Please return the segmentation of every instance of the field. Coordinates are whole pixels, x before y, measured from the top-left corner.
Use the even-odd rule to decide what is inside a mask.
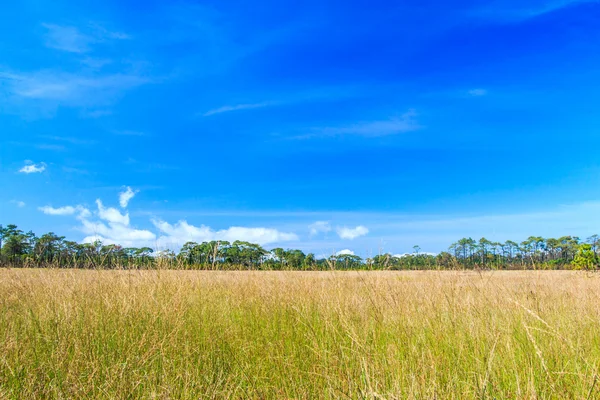
[[[600,364],[600,276],[564,271],[462,272],[266,272],[120,271],[0,269],[0,398],[357,398],[461,399],[470,398],[600,398],[598,371]]]

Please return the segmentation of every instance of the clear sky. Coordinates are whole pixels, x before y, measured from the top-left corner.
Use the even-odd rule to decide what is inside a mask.
[[[600,232],[600,112],[600,5],[599,1],[442,0],[394,1],[104,1],[22,0],[3,4],[0,30],[0,224],[17,223],[23,230],[53,231],[75,240],[101,239],[129,246],[176,247],[189,240],[242,239],[273,247],[299,248],[319,255],[347,249],[364,256],[381,252],[406,253],[417,243],[424,251],[439,252],[461,237],[522,240],[529,236],[589,235]]]

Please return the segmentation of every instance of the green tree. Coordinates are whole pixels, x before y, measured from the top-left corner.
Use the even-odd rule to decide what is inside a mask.
[[[33,251],[35,256],[39,259],[46,262],[52,262],[58,257],[59,259],[64,249],[64,236],[57,236],[54,232],[50,232],[45,234],[38,238],[35,242]]]
[[[339,268],[341,266],[346,269],[360,268],[362,265],[362,261],[361,257],[351,254],[341,254],[336,256],[336,263]]]
[[[303,261],[303,268],[306,270],[310,270],[314,269],[316,265],[316,261],[315,256],[313,253],[308,253],[310,254],[307,254]]]
[[[25,233],[21,230],[19,230],[17,226],[13,224],[8,224],[2,231],[3,244],[2,245],[2,254],[13,259],[29,253],[32,249],[35,239],[35,235],[31,232]]]
[[[594,251],[591,244],[579,244],[578,249],[573,261],[573,265],[576,269],[585,270],[594,270],[598,268],[599,262],[598,257]]]

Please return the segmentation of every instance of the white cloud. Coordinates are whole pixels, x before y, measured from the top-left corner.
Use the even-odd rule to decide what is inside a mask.
[[[40,138],[54,141],[67,143],[75,145],[93,145],[97,143],[97,140],[80,139],[82,138],[64,136],[52,135],[39,135]]]
[[[99,110],[85,111],[82,114],[83,116],[91,118],[99,118],[105,116],[111,115],[114,113],[110,110],[106,110],[100,109]]]
[[[327,221],[317,221],[310,225],[309,224],[310,236],[314,236],[320,233],[326,233],[331,231],[332,229],[330,223]]]
[[[91,45],[109,40],[120,39],[129,39],[128,35],[118,32],[111,32],[102,27],[97,25],[93,25],[86,27],[86,34],[82,33],[79,28],[71,26],[64,26],[53,24],[45,23],[41,25],[48,30],[45,36],[45,43],[47,47],[63,51],[74,53],[88,53],[91,49]]]
[[[337,227],[336,231],[338,235],[341,239],[348,239],[352,240],[361,236],[367,235],[369,231],[367,227],[360,225],[354,228],[342,227]]]
[[[392,135],[418,130],[423,127],[415,120],[416,114],[415,110],[410,110],[398,117],[394,117],[386,120],[363,121],[348,125],[332,127],[313,128],[311,133],[303,135],[297,136],[296,139],[304,139],[323,136],[356,135],[368,137],[374,137]]]
[[[65,151],[66,149],[66,147],[62,145],[54,144],[39,144],[35,146],[39,149],[53,151]]]
[[[91,215],[90,211],[86,208],[80,205],[75,206],[65,206],[56,208],[49,206],[38,207],[38,210],[42,212],[47,215],[62,216],[73,215],[79,212],[79,217],[86,217]]]
[[[123,208],[127,207],[128,204],[131,199],[139,192],[138,190],[134,191],[130,188],[132,187],[127,186],[125,191],[121,192],[119,195],[119,202],[121,207]]]
[[[555,12],[568,7],[589,3],[597,2],[597,0],[556,0],[552,1],[537,1],[515,2],[491,2],[483,8],[475,9],[471,14],[476,17],[497,21],[522,21],[549,13]]]
[[[127,225],[111,222],[106,223],[95,221],[91,221],[86,218],[80,219],[82,225],[79,229],[84,233],[88,235],[83,240],[84,243],[91,243],[97,240],[101,241],[105,244],[117,244],[128,247],[133,246],[146,246],[153,247],[155,243],[156,235],[151,231],[133,228]]]
[[[5,80],[10,93],[21,98],[36,100],[49,100],[67,102],[71,104],[86,105],[98,102],[98,97],[110,95],[118,91],[149,83],[150,79],[140,75],[116,73],[112,74],[90,75],[66,73],[59,71],[40,71],[31,73],[12,73],[0,72],[0,81]]]
[[[153,224],[164,235],[159,238],[159,245],[166,247],[173,246],[180,246],[188,241],[194,241],[199,242],[215,240],[224,240],[232,242],[236,240],[246,241],[263,245],[271,243],[299,240],[295,233],[289,233],[281,232],[276,229],[259,227],[258,228],[238,227],[231,227],[227,229],[216,231],[205,225],[198,227],[191,225],[184,220],[179,221],[173,225],[161,220],[152,220]]]
[[[343,249],[345,250],[338,251],[336,254],[337,256],[344,255],[355,255],[354,251],[353,251],[349,249]]]
[[[476,88],[468,91],[468,93],[470,96],[477,97],[484,96],[487,94],[487,90],[485,89],[480,88]]]
[[[29,174],[34,173],[40,173],[46,170],[46,164],[42,162],[43,163],[35,164],[30,162],[26,162],[27,164],[18,171],[21,173]]]
[[[49,215],[75,215],[81,225],[77,229],[87,235],[82,242],[89,243],[99,240],[105,244],[119,244],[123,246],[148,246],[154,248],[169,248],[173,249],[181,246],[188,241],[198,241],[224,240],[232,242],[236,240],[248,241],[262,245],[272,243],[298,240],[298,236],[293,233],[280,232],[276,229],[260,227],[253,228],[243,227],[232,227],[218,231],[203,225],[196,227],[183,220],[173,224],[159,220],[152,220],[153,225],[157,228],[161,235],[160,237],[149,230],[131,227],[128,213],[122,214],[118,209],[104,206],[102,200],[96,199],[97,211],[93,214],[83,206],[67,206],[56,208],[50,206],[40,207],[39,210]],[[122,196],[126,191],[120,194],[120,201]]]
[[[71,215],[75,214],[77,210],[75,207],[71,206],[67,206],[56,208],[54,208],[50,206],[42,206],[44,207],[39,207],[38,210],[39,210],[45,214],[50,215],[58,215],[62,216],[67,215]]]
[[[17,207],[22,208],[26,206],[26,203],[22,201],[15,200],[11,200],[10,203],[15,204]]]
[[[110,223],[115,223],[127,226],[130,221],[128,212],[124,215],[119,212],[116,208],[108,208],[104,207],[102,201],[99,199],[97,199],[96,202],[98,209],[98,216],[102,219],[107,221]]]
[[[68,52],[79,53],[83,53],[89,51],[89,45],[95,40],[92,37],[82,34],[77,28],[69,26],[62,26],[51,24],[42,24],[48,31],[46,35],[46,46],[51,48]]]
[[[229,105],[207,111],[201,115],[205,117],[209,116],[222,113],[241,110],[254,109],[261,108],[277,104],[273,102],[263,102],[261,103],[247,104]]]
[[[128,247],[133,246],[146,246],[153,247],[156,243],[156,235],[152,232],[148,230],[134,228],[130,226],[129,214],[122,215],[116,208],[106,208],[99,198],[96,202],[98,209],[96,214],[101,221],[92,221],[90,218],[92,213],[82,214],[77,217],[81,224],[78,229],[87,235],[83,240],[84,243],[91,243],[98,240],[105,244],[117,244]]]
[[[116,134],[114,135],[129,136],[145,136],[147,135],[145,132],[132,130],[113,130],[112,133]]]

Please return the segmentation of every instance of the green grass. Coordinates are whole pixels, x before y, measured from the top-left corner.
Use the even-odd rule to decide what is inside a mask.
[[[12,270],[0,270],[0,398],[353,398],[463,399],[468,398],[600,398],[598,371],[600,364],[600,279],[594,275],[564,271],[496,272],[209,272],[188,271]]]

